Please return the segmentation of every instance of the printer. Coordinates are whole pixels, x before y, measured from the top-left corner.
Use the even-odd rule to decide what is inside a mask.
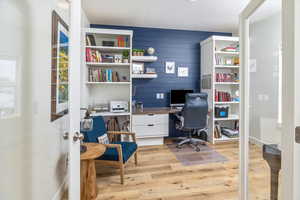
[[[128,112],[128,102],[126,101],[110,101],[110,112],[115,113],[124,112]]]

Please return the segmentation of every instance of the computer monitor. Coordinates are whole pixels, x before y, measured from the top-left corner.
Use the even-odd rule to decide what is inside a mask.
[[[193,93],[193,90],[171,90],[170,97],[170,106],[176,106],[181,107],[179,106],[184,106],[185,102],[185,97],[187,93]]]

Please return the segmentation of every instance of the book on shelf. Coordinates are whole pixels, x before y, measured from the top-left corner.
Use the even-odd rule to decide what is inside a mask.
[[[214,137],[217,138],[221,138],[222,137],[221,132],[221,127],[219,123],[217,122],[215,122]]]
[[[88,48],[86,50],[86,62],[102,62],[102,56],[99,50]]]
[[[86,45],[89,46],[96,46],[96,44],[94,35],[89,34],[87,35],[86,36]]]
[[[93,68],[89,68],[88,71],[88,81],[91,82],[120,82],[120,78],[118,72],[114,71],[111,69],[107,69]]]
[[[215,90],[215,102],[228,102],[232,101],[232,98],[230,93],[228,92],[219,91]]]
[[[123,62],[123,58],[122,54],[103,53],[96,49],[86,48],[86,62],[101,63],[121,63]]]
[[[115,39],[117,39],[117,46],[120,47],[128,47],[129,45],[129,38],[127,37],[119,36]]]

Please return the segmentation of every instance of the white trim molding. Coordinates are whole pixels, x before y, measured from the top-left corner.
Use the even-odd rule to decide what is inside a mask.
[[[240,57],[241,62],[240,73],[241,80],[240,89],[241,93],[240,114],[240,130],[239,151],[240,157],[239,155],[240,160],[239,171],[239,200],[249,200],[248,190],[249,184],[248,182],[249,160],[249,105],[250,107],[249,101],[250,97],[249,92],[249,60],[250,56],[249,47],[249,18],[266,0],[251,0],[247,7],[244,9],[240,15],[240,50],[241,48]]]

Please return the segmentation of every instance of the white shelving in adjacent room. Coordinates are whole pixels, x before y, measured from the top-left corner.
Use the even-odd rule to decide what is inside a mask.
[[[238,137],[228,137],[224,135],[220,129],[215,127],[224,127],[238,130],[239,116],[240,113],[239,108],[240,103],[239,100],[239,91],[240,87],[239,76],[240,71],[239,54],[239,37],[212,36],[201,43],[201,91],[208,93],[208,101],[209,107],[212,111],[208,120],[208,138],[211,143],[233,141],[238,140]],[[216,107],[229,108],[228,117],[216,117]]]

